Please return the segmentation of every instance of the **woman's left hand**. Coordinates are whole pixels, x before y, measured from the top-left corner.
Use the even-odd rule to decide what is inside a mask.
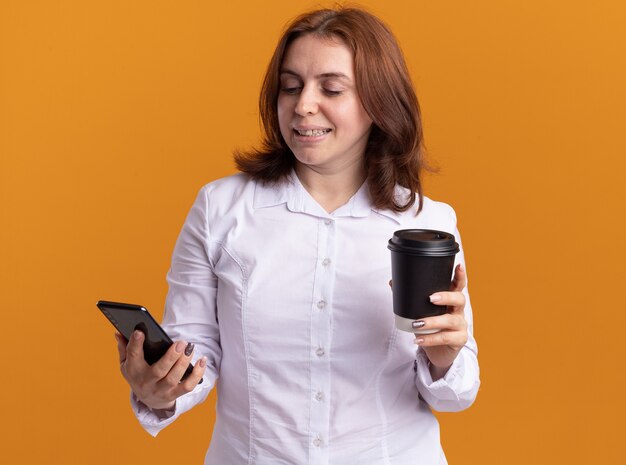
[[[415,343],[423,348],[431,364],[430,370],[433,379],[438,379],[444,376],[454,361],[459,352],[468,340],[468,326],[464,316],[464,309],[466,301],[465,296],[461,291],[466,287],[467,281],[465,269],[459,264],[456,268],[449,292],[437,292],[430,296],[431,302],[436,305],[447,306],[448,313],[438,316],[424,318],[418,321],[423,323],[413,323],[421,325],[418,329],[439,329],[439,332],[431,334],[416,334]]]

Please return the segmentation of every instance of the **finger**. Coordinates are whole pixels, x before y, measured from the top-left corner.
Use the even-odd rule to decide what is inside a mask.
[[[459,263],[455,270],[454,277],[451,283],[450,290],[451,291],[461,292],[467,285],[467,278],[466,271],[463,265]]]
[[[119,362],[122,363],[126,360],[126,347],[128,343],[128,341],[118,332],[115,333],[115,338],[117,342],[117,346],[119,357]]]
[[[443,330],[449,330],[454,331],[466,329],[467,325],[465,318],[462,315],[449,313],[438,316],[429,317],[413,322],[413,326],[415,329],[424,330],[436,329]]]
[[[422,347],[445,346],[449,346],[453,348],[463,347],[467,341],[467,331],[441,331],[436,333],[425,335],[416,335],[415,344],[416,344]]]
[[[466,300],[465,295],[458,291],[451,292],[438,292],[433,294],[429,297],[431,302],[436,305],[440,306],[444,306],[457,307],[463,308],[465,304]]]
[[[163,380],[172,387],[177,386],[188,368],[193,354],[194,344],[188,343],[185,347],[182,355],[176,361],[172,367],[169,372]]]
[[[389,280],[389,287],[392,288],[392,280]]]
[[[177,387],[177,390],[181,395],[191,391],[197,386],[204,375],[206,371],[207,361],[207,357],[203,357],[196,362],[196,363],[191,374]]]
[[[126,347],[126,357],[122,366],[122,371],[125,376],[128,375],[129,378],[136,378],[138,374],[143,372],[148,366],[148,365],[144,358],[143,345],[145,335],[140,330],[136,330],[132,333],[131,338]]]
[[[140,361],[144,361],[143,344],[145,337],[144,333],[136,329],[132,334],[130,339],[126,347],[126,359],[131,360],[135,362]]]
[[[184,352],[187,343],[183,341],[178,341],[171,345],[165,354],[156,362],[151,367],[151,372],[154,377],[159,380],[165,379],[178,360],[182,357],[185,357]],[[189,359],[187,357],[187,364]]]

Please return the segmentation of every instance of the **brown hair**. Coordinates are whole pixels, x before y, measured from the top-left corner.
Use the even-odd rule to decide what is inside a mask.
[[[339,7],[335,9],[322,9],[301,15],[289,25],[279,41],[266,72],[260,96],[259,106],[264,135],[260,149],[234,153],[237,168],[256,179],[268,182],[276,182],[287,176],[295,165],[295,158],[282,137],[280,131],[277,110],[277,102],[280,89],[280,72],[286,50],[295,39],[306,34],[313,34],[323,38],[338,38],[352,50],[354,58],[356,88],[364,108],[373,122],[365,153],[365,165],[370,192],[374,207],[393,210],[398,212],[408,210],[418,199],[418,212],[422,209],[423,197],[420,175],[424,168],[421,120],[419,106],[402,53],[392,33],[380,19],[361,9]],[[395,196],[395,184],[408,188],[409,196],[403,199]]]

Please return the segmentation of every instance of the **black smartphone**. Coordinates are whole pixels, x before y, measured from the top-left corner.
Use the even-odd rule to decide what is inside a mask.
[[[129,340],[134,330],[139,330],[143,332],[145,336],[143,347],[144,357],[147,363],[151,365],[160,359],[167,351],[173,342],[167,334],[151,315],[145,307],[139,305],[101,300],[97,302],[97,306],[107,318],[124,337]],[[190,363],[181,380],[184,380],[192,373],[193,367]],[[199,384],[204,380],[201,378]]]

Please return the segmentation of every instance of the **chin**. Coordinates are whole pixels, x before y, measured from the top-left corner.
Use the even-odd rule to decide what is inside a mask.
[[[318,165],[323,163],[323,158],[318,155],[309,153],[302,153],[302,151],[296,152],[292,150],[297,162],[301,164],[309,166]]]

